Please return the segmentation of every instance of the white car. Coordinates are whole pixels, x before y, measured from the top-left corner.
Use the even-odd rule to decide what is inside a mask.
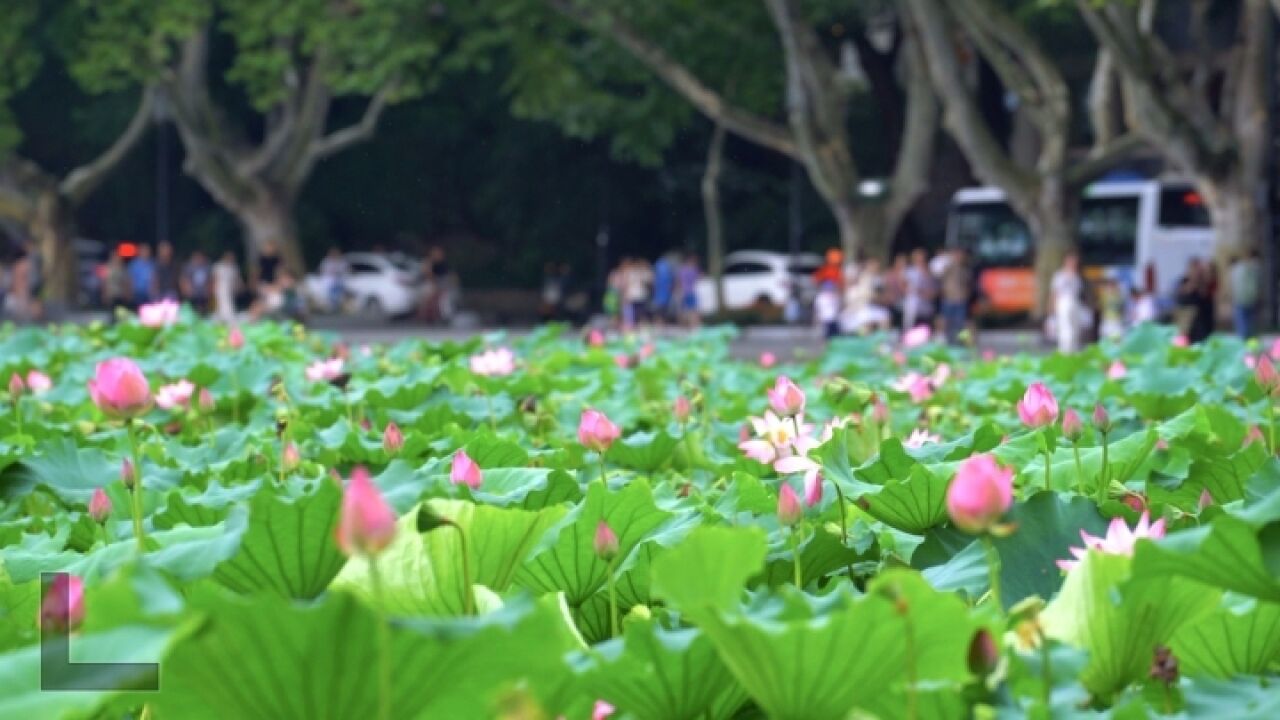
[[[408,257],[398,254],[384,254],[354,251],[343,256],[348,266],[348,274],[344,277],[341,307],[350,312],[385,319],[409,313],[416,309],[421,293],[422,283],[420,266]],[[304,287],[309,305],[314,308],[329,311],[335,311],[329,280],[317,272],[306,276]]]
[[[800,293],[801,301],[807,305],[813,295],[812,273],[822,265],[822,257],[811,253],[788,254],[770,251],[736,251],[726,255],[723,275],[725,304],[728,310],[739,310],[761,305],[769,305],[779,308],[785,307],[794,289]],[[696,289],[699,311],[704,314],[717,312],[715,284],[711,277],[700,278]]]

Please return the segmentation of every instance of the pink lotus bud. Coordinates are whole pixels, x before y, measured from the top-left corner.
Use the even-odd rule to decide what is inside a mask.
[[[473,490],[478,489],[482,482],[482,472],[480,468],[463,449],[459,449],[453,457],[450,475],[451,482],[456,485],[466,485]]]
[[[52,388],[52,382],[49,376],[35,369],[28,371],[26,378],[26,384],[28,389],[35,394],[41,394],[48,391]]]
[[[131,460],[127,458],[122,460],[121,469],[121,479],[126,488],[133,490],[136,482],[136,470]]]
[[[769,351],[766,351],[761,353],[759,360],[760,365],[766,369],[771,368],[776,364],[777,360],[775,354]]]
[[[25,385],[21,376],[17,373],[13,373],[10,378],[8,385],[8,391],[10,398],[16,400],[23,392],[25,388]]]
[[[921,324],[903,333],[902,340],[903,346],[907,348],[915,348],[923,345],[929,342],[931,335],[931,328],[927,325]]]
[[[286,471],[291,471],[297,468],[301,462],[301,457],[297,445],[291,442],[284,447],[282,454],[282,462]]]
[[[358,424],[362,431],[367,432],[371,432],[373,425],[367,416],[361,418]]]
[[[806,507],[814,507],[820,503],[823,495],[823,478],[820,472],[812,472],[806,474],[804,480],[804,503]]]
[[[1062,430],[1064,437],[1073,442],[1079,440],[1083,433],[1083,424],[1081,418],[1074,408],[1070,408],[1065,411],[1062,421]]]
[[[981,359],[986,362],[990,362],[995,360],[997,356],[995,351],[992,349],[984,349],[981,354]]]
[[[1204,489],[1200,495],[1198,501],[1198,506],[1201,511],[1214,504],[1214,501],[1212,495],[1208,489]]]
[[[606,521],[600,519],[593,540],[593,548],[596,555],[607,562],[616,557],[620,549],[619,540],[616,534]]]
[[[691,404],[689,400],[686,396],[681,395],[676,398],[673,408],[673,412],[677,421],[682,423],[686,422],[691,413]]]
[[[102,523],[110,516],[112,509],[112,503],[101,487],[94,490],[88,506],[88,512],[90,516],[95,522]]]
[[[613,705],[603,700],[596,700],[593,707],[591,720],[606,720],[612,716],[616,710]]]
[[[978,454],[970,457],[961,463],[947,490],[946,506],[953,523],[963,531],[975,534],[985,532],[995,525],[1012,504],[1013,469],[1002,468],[991,454]]]
[[[578,429],[578,437],[581,444],[588,449],[602,453],[606,451],[620,436],[620,429],[610,421],[604,413],[593,409],[588,409],[583,411]]]
[[[230,328],[228,335],[228,344],[231,349],[236,350],[242,349],[245,343],[245,339],[242,331],[237,325]]]
[[[1189,340],[1187,336],[1182,334],[1177,334],[1172,340],[1172,346],[1180,348],[1185,348],[1189,346]]]
[[[798,497],[789,484],[783,483],[780,488],[777,504],[777,515],[780,523],[785,526],[793,526],[800,521],[803,511]]]
[[[1147,502],[1145,497],[1138,493],[1126,493],[1120,500],[1133,511],[1141,513],[1147,510]]]
[[[638,352],[638,355],[641,360],[647,359],[653,356],[655,352],[655,346],[651,341],[641,346]]]
[[[1260,442],[1264,440],[1264,437],[1260,428],[1256,425],[1249,426],[1249,428],[1241,446],[1246,448],[1255,442]]]
[[[785,417],[795,416],[803,412],[805,405],[805,396],[799,387],[786,376],[779,376],[773,387],[767,390],[767,395],[770,406],[778,415]]]
[[[210,391],[206,388],[201,388],[198,394],[198,406],[201,412],[208,413],[213,411],[216,407],[216,403]]]
[[[597,329],[593,329],[588,333],[587,342],[590,347],[602,347],[605,343],[605,338],[603,333]]]
[[[1123,362],[1116,360],[1109,365],[1107,372],[1108,379],[1117,380],[1124,378],[1127,374],[1127,369]]]
[[[1053,394],[1044,384],[1037,382],[1031,384],[1027,389],[1017,407],[1019,417],[1025,425],[1031,428],[1038,428],[1050,425],[1058,418],[1058,404]]]
[[[631,358],[627,355],[623,353],[620,353],[614,356],[614,362],[617,367],[621,369],[627,369],[631,363]]]
[[[75,630],[82,624],[85,612],[83,580],[79,577],[65,573],[57,573],[45,593],[40,606],[39,619],[40,626],[46,630],[59,633],[66,633]]]
[[[96,365],[94,377],[88,381],[88,389],[92,400],[106,415],[117,418],[131,418],[143,414],[151,407],[152,398],[147,378],[133,361],[126,358],[118,357],[101,362]]]
[[[392,543],[396,532],[396,517],[394,511],[389,507],[365,468],[357,466],[353,471],[344,493],[339,520],[335,530],[337,544],[343,553],[349,556],[356,554],[375,556]]]
[[[881,398],[876,397],[873,403],[871,415],[871,419],[878,425],[882,426],[888,423],[890,419],[890,410],[887,404]]]
[[[404,444],[404,438],[402,433],[398,426],[395,422],[390,422],[385,428],[382,441],[384,451],[389,454],[395,454],[399,452]]]
[[[1093,412],[1092,417],[1093,425],[1099,432],[1108,433],[1112,428],[1112,423],[1108,413],[1104,406],[1097,404]]]
[[[971,640],[967,656],[967,663],[970,671],[980,677],[985,677],[997,669],[1000,658],[1000,650],[991,633],[985,628],[980,628],[975,634]]]
[[[1254,369],[1255,380],[1264,391],[1271,395],[1275,395],[1280,394],[1280,376],[1271,360],[1268,356],[1264,355],[1259,358]]]

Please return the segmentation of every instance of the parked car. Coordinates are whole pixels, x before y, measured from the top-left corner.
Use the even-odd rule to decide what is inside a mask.
[[[421,292],[422,279],[419,265],[409,258],[399,254],[384,254],[364,252],[356,252],[343,255],[349,270],[344,282],[344,295],[341,308],[332,308],[329,280],[317,272],[306,276],[303,289],[309,306],[316,310],[333,312],[344,311],[384,319],[408,314],[416,308]]]
[[[788,254],[770,251],[756,251],[744,250],[726,254],[723,279],[726,310],[730,311],[762,306],[784,307],[793,292],[798,292],[803,305],[807,306],[813,295],[812,273],[823,263],[821,257],[811,253]],[[696,287],[700,313],[707,314],[718,312],[714,279],[705,276]]]

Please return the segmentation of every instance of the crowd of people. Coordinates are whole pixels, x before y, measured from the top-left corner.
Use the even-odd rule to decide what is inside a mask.
[[[643,258],[624,257],[608,275],[603,308],[619,327],[628,329],[647,324],[661,325],[676,324],[692,328],[697,327],[700,320],[698,305],[697,284],[702,275],[697,255],[671,252],[661,256],[651,264]]]
[[[27,320],[40,318],[43,313],[41,294],[43,288],[44,268],[43,258],[34,242],[24,242],[18,246],[12,257],[6,258],[0,257],[0,318],[7,317]]]

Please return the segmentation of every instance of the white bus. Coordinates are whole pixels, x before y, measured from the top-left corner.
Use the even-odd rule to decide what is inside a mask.
[[[1171,296],[1191,257],[1213,258],[1214,236],[1207,210],[1193,186],[1181,180],[1104,180],[1086,187],[1079,212],[1077,242],[1086,279],[1113,278],[1126,288],[1144,285],[1149,274],[1154,276],[1154,289],[1159,297]],[[961,189],[953,198],[947,224],[946,245],[968,247],[978,275],[978,282],[991,314],[1021,314],[1034,307],[1035,291],[1033,268],[1034,242],[1026,225],[1009,207],[1001,190],[988,187]]]

